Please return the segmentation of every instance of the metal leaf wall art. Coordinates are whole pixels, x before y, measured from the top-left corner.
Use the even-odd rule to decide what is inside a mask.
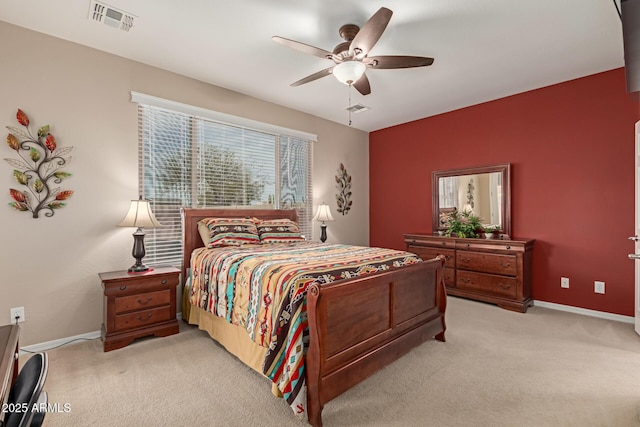
[[[337,183],[336,188],[338,189],[338,193],[336,194],[337,204],[337,211],[343,215],[349,214],[348,213],[351,208],[352,202],[350,199],[352,194],[351,189],[351,176],[347,173],[346,169],[342,163],[341,163],[338,169],[338,173],[335,178]]]
[[[21,187],[17,189],[12,188],[8,191],[14,201],[8,204],[18,211],[30,211],[34,218],[38,218],[41,210],[46,209],[45,216],[50,217],[54,215],[54,210],[64,207],[63,201],[67,199],[73,194],[73,190],[63,190],[59,187],[50,187],[61,183],[63,179],[68,178],[71,174],[62,170],[64,166],[68,165],[71,159],[69,154],[74,147],[58,147],[55,137],[51,134],[49,125],[44,125],[37,130],[37,137],[34,137],[29,129],[29,118],[22,110],[18,109],[16,116],[18,122],[24,129],[12,126],[5,127],[10,131],[7,137],[7,143],[18,155],[19,159],[4,158],[14,169],[12,173],[15,180]]]

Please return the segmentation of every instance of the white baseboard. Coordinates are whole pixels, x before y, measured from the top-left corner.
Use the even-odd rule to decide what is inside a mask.
[[[569,312],[577,314],[600,318],[626,323],[635,324],[635,318],[631,316],[627,316],[594,310],[559,304],[542,301],[534,300],[534,306]]]
[[[95,339],[101,337],[101,331],[95,331],[87,333],[46,342],[23,347],[20,350],[20,355],[28,353],[41,352],[45,351],[78,341]],[[182,320],[182,314],[180,311],[176,316],[178,320]]]
[[[65,338],[32,345],[20,348],[20,355],[28,353],[41,352],[53,349],[72,342],[84,340],[90,340],[100,338],[102,332],[98,331],[97,331],[87,333]]]

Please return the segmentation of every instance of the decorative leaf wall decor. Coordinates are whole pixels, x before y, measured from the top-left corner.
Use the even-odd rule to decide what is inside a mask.
[[[467,204],[472,208],[476,207],[475,206],[474,199],[474,194],[475,188],[473,178],[471,178],[468,183],[467,188]]]
[[[15,151],[19,159],[4,158],[14,168],[13,175],[16,183],[20,185],[19,189],[10,188],[9,193],[14,201],[8,204],[18,211],[30,211],[34,218],[38,218],[41,209],[47,209],[45,216],[53,216],[54,210],[66,206],[62,201],[67,199],[73,194],[73,190],[62,190],[58,187],[52,188],[50,184],[60,184],[62,180],[71,176],[71,174],[60,169],[70,163],[72,147],[62,147],[58,148],[55,137],[51,134],[49,125],[41,126],[37,132],[37,137],[34,137],[29,129],[30,122],[28,116],[19,108],[16,115],[17,121],[26,129],[10,126],[6,126],[10,132],[7,137],[7,143],[11,149]]]
[[[351,189],[351,176],[347,173],[346,169],[342,163],[341,163],[338,169],[338,173],[335,178],[337,183],[336,188],[338,189],[338,193],[336,194],[337,204],[337,211],[343,215],[346,215],[351,208],[352,204],[350,198],[352,194]]]

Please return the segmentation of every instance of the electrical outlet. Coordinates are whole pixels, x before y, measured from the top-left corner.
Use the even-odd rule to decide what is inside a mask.
[[[18,307],[14,308],[10,308],[10,315],[11,317],[9,322],[13,324],[16,323],[16,316],[18,318],[17,322],[23,322],[26,320],[24,307]]]
[[[594,292],[597,293],[601,294],[605,294],[605,282],[599,281],[595,281],[594,284]]]
[[[569,278],[565,277],[561,277],[561,287],[564,288],[569,288]]]

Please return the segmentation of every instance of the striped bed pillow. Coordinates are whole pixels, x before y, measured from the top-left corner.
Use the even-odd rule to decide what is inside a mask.
[[[288,243],[304,241],[305,240],[300,231],[298,226],[294,221],[287,219],[281,219],[265,220],[253,219],[256,221],[259,238],[261,243]]]
[[[198,221],[198,229],[204,244],[207,248],[211,248],[223,246],[237,246],[245,244],[256,244],[260,243],[258,232],[256,225],[252,219],[246,218],[206,218]]]

